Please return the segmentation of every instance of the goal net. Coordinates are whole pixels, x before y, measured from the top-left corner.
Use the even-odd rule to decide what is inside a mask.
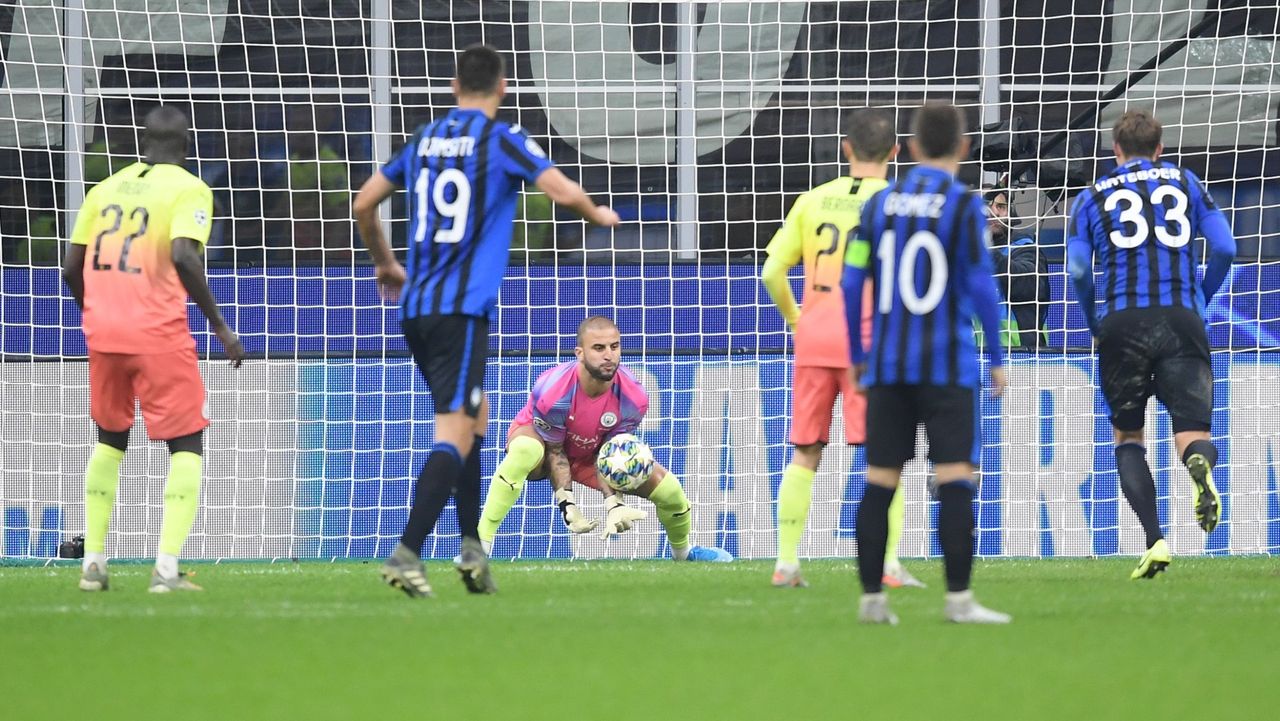
[[[1232,277],[1207,312],[1215,370],[1214,439],[1220,449],[1224,523],[1207,537],[1194,526],[1190,485],[1172,447],[1168,416],[1151,404],[1147,442],[1169,540],[1177,554],[1280,552],[1280,510],[1275,469],[1280,429],[1280,166],[1277,153],[1280,64],[1275,3],[1261,0],[1091,0],[1029,10],[1022,3],[832,2],[354,2],[22,0],[0,6],[0,425],[3,558],[46,558],[83,527],[83,471],[96,436],[88,414],[88,370],[79,314],[58,276],[64,241],[86,189],[138,157],[138,123],[157,103],[175,104],[193,120],[190,168],[214,189],[216,219],[206,256],[213,290],[252,356],[239,371],[228,368],[198,311],[191,315],[209,395],[202,508],[184,554],[204,558],[376,557],[390,553],[407,518],[413,480],[432,444],[432,405],[400,338],[397,310],[380,301],[349,213],[353,192],[419,124],[450,108],[454,56],[471,42],[488,42],[505,53],[509,79],[501,118],[522,124],[561,167],[624,218],[616,232],[588,229],[533,191],[522,196],[510,263],[505,272],[487,379],[493,413],[482,456],[486,480],[499,461],[507,429],[540,371],[571,356],[576,325],[586,314],[608,313],[621,325],[627,362],[648,387],[652,404],[641,434],[683,483],[693,505],[693,541],[749,557],[774,556],[776,491],[789,456],[790,340],[758,277],[764,248],[798,194],[843,172],[838,142],[845,113],[869,105],[895,108],[904,135],[911,109],[931,99],[958,103],[969,117],[974,149],[964,180],[1007,187],[1011,242],[1029,238],[1047,262],[1040,349],[1013,353],[1007,397],[984,401],[977,548],[986,556],[1079,556],[1136,553],[1143,547],[1139,527],[1120,492],[1090,341],[1062,268],[1064,216],[1073,195],[1112,165],[1110,126],[1127,107],[1152,108],[1164,124],[1166,155],[1197,172],[1229,216],[1240,246]],[[654,510],[635,530],[610,542],[565,532],[545,482],[531,481],[497,537],[496,557],[653,557],[669,553]],[[147,440],[139,417],[124,465],[107,551],[117,557],[150,557],[158,541],[168,450]],[[866,464],[861,449],[828,446],[815,485],[803,557],[851,556]],[[904,557],[937,554],[925,462],[907,468]],[[458,551],[458,527],[451,507],[425,549],[438,558]],[[393,246],[406,248],[403,197],[385,209]],[[599,495],[583,488],[577,495],[589,517],[604,515]]]

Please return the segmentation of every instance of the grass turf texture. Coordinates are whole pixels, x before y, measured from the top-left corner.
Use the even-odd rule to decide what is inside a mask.
[[[0,567],[0,717],[7,719],[432,719],[755,719],[1273,719],[1280,705],[1280,564],[1272,558],[1180,558],[1156,581],[1129,581],[1132,559],[978,562],[975,578],[979,599],[1016,617],[1009,627],[956,627],[941,622],[942,584],[939,561],[908,563],[931,588],[890,591],[900,627],[866,627],[856,624],[856,571],[849,561],[814,561],[804,565],[811,589],[770,588],[771,563],[677,564],[670,562],[495,562],[498,596],[468,597],[447,563],[428,564],[437,598],[414,601],[380,583],[376,563],[192,564],[204,594],[147,595],[147,565],[114,565],[108,594],[77,591],[78,567]]]

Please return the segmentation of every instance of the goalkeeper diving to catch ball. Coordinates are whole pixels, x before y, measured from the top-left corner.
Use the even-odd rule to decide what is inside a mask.
[[[620,333],[613,321],[600,315],[585,318],[577,330],[576,360],[563,363],[544,372],[536,381],[527,404],[515,418],[508,432],[507,451],[491,482],[478,529],[483,548],[490,553],[499,526],[520,495],[527,479],[549,478],[565,524],[574,534],[594,531],[600,522],[586,519],[575,502],[571,486],[574,481],[604,493],[607,509],[603,538],[625,532],[648,514],[624,504],[622,494],[597,479],[596,458],[603,443],[614,435],[636,432],[648,408],[648,395],[633,374],[620,364]],[[677,476],[656,462],[647,481],[627,493],[647,498],[654,504],[676,560],[731,562],[732,556],[723,549],[694,546],[690,543],[691,507]]]

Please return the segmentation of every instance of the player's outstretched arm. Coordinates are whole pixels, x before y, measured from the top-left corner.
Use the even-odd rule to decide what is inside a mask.
[[[375,264],[375,273],[381,294],[388,300],[396,300],[406,281],[406,274],[402,265],[397,261],[383,232],[378,213],[380,204],[393,194],[398,187],[378,170],[362,186],[353,202],[353,212],[359,233]]]
[[[1209,251],[1209,260],[1202,281],[1202,289],[1206,307],[1215,293],[1219,290],[1229,271],[1237,251],[1237,243],[1223,213],[1219,211],[1207,214],[1202,224],[1201,230],[1208,243]]]
[[[539,174],[536,180],[536,186],[548,196],[555,203],[569,208],[590,223],[604,227],[613,227],[619,225],[620,219],[616,212],[607,206],[595,204],[578,183],[569,178],[557,168],[552,167]]]
[[[62,276],[71,292],[76,303],[82,310],[84,305],[84,263],[87,245],[69,244],[62,271]]]
[[[233,367],[239,368],[242,362],[244,353],[240,340],[224,319],[208,285],[200,250],[201,244],[191,238],[179,237],[173,239],[171,253],[173,263],[180,280],[189,295],[201,309],[223,346],[227,356]]]

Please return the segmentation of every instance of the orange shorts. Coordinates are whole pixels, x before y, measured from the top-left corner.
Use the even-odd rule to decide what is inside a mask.
[[[595,460],[594,458],[570,458],[571,480],[599,491],[601,486],[595,465]],[[529,480],[542,480],[547,478],[548,474],[544,460],[543,464],[529,475]],[[518,430],[533,427],[529,424],[520,424],[513,422],[509,428],[507,436],[508,446]]]
[[[149,437],[153,440],[171,440],[195,433],[207,427],[209,422],[204,413],[205,389],[200,375],[194,347],[154,354],[129,354],[89,352],[89,369],[92,419],[104,430],[118,432],[130,429],[135,419],[135,398],[140,403]]]
[[[797,365],[794,369],[793,384],[793,410],[790,443],[800,446],[828,442],[835,400],[839,393],[843,398],[843,415],[846,439],[849,444],[863,444],[866,436],[866,397],[856,392],[849,369]]]

